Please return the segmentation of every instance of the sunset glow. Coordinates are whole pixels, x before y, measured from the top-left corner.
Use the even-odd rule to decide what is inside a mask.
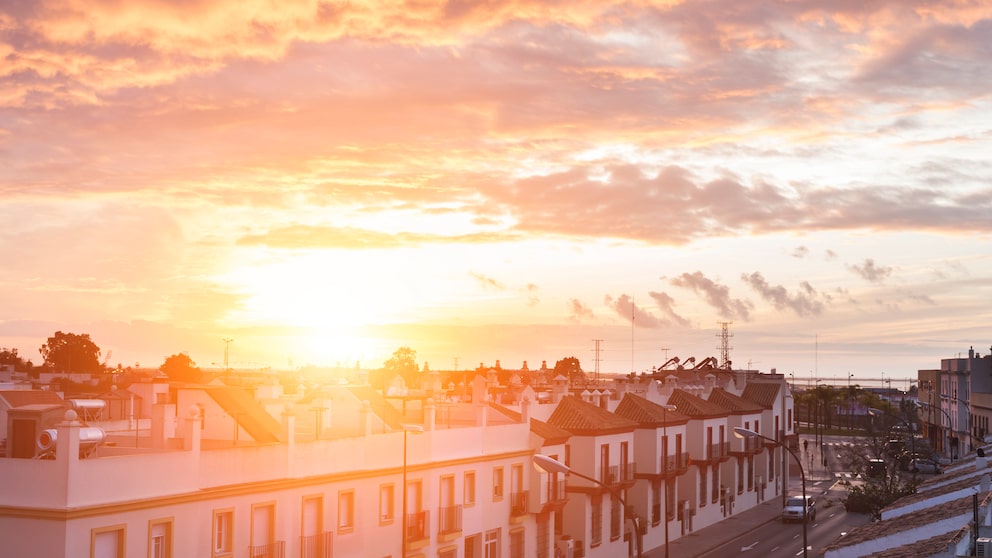
[[[529,3],[132,2],[41,0],[0,5],[0,341],[39,363],[37,348],[56,330],[86,333],[118,362],[154,366],[181,350],[205,367],[220,360],[228,337],[232,360],[248,366],[379,365],[399,346],[409,346],[434,368],[501,363],[514,367],[573,356],[592,369],[594,339],[602,340],[601,370],[622,373],[659,366],[667,355],[716,356],[720,322],[732,322],[734,365],[796,373],[907,376],[970,347],[988,349],[992,307],[992,69],[992,7],[987,2],[763,3],[716,2]]]

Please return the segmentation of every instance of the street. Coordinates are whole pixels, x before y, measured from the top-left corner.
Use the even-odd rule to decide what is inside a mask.
[[[842,470],[837,457],[841,447],[855,443],[845,436],[825,436],[822,448],[810,437],[802,436],[797,456],[802,460],[807,479],[806,492],[816,500],[816,519],[807,525],[808,557],[822,557],[825,547],[857,526],[868,523],[868,517],[862,514],[847,513],[842,504],[847,488],[839,483],[845,480],[854,483],[862,482],[856,472]],[[777,520],[761,526],[741,536],[731,539],[703,555],[699,558],[713,558],[736,555],[759,557],[790,557],[803,555],[803,524],[785,524]],[[799,495],[803,492],[801,478],[795,467],[795,461],[791,459],[793,473],[790,479],[790,495]],[[808,439],[809,444],[804,447],[803,442]]]

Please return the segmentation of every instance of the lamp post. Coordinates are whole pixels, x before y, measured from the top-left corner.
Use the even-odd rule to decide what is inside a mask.
[[[953,422],[951,417],[942,407],[930,404],[930,403],[920,401],[919,404],[924,405],[931,409],[936,409],[940,411],[945,416],[948,418],[948,429],[950,434],[954,435]],[[954,457],[950,451],[949,445],[948,443],[946,448],[949,456],[952,460]],[[941,423],[941,430],[943,430],[943,427]],[[941,442],[945,441],[942,438]]]
[[[905,425],[910,436],[911,445],[912,459],[916,459],[915,442],[915,434],[912,426],[908,421],[890,413],[888,413],[880,409],[874,408],[868,408],[868,413],[873,416],[881,416],[883,415],[892,417],[901,422]],[[891,427],[889,429],[891,432]]]
[[[541,471],[548,473],[567,474],[571,474],[605,488],[621,503],[626,515],[627,505],[622,495],[611,487],[596,479],[578,472],[574,470],[562,463],[548,456],[541,454],[535,454],[533,457],[533,465]],[[639,528],[636,518],[631,518],[634,525],[636,553],[637,557],[641,558],[642,552],[639,536]]]
[[[667,434],[667,411],[674,411],[678,409],[675,405],[661,405],[663,417],[663,436],[665,445],[664,452],[663,477],[665,485],[664,500],[664,518],[665,526],[664,530],[665,536],[665,558],[669,558],[669,506],[668,508],[670,484],[668,477],[668,452],[669,440]]]
[[[419,425],[405,424],[403,427],[403,455],[402,478],[402,484],[401,488],[402,492],[401,526],[402,532],[401,536],[402,544],[400,558],[406,558],[407,542],[408,537],[407,528],[407,444],[408,433],[424,433],[423,427]]]
[[[798,456],[788,446],[754,431],[739,427],[734,427],[734,435],[742,440],[746,437],[759,438],[769,441],[786,449],[796,462],[799,467],[802,481],[803,513],[803,556],[807,558],[807,529],[808,517],[807,512],[806,479],[802,463]]]

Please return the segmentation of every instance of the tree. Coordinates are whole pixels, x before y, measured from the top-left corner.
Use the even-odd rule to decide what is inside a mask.
[[[18,356],[18,348],[9,349],[5,348],[0,348],[0,365],[13,365],[15,371],[30,370],[32,366],[30,362],[25,362],[22,358]]]
[[[570,384],[580,384],[586,382],[586,377],[581,368],[579,360],[575,357],[568,357],[557,361],[554,370],[554,376],[562,375],[569,378]]]
[[[189,382],[194,383],[200,381],[202,374],[201,370],[197,367],[195,362],[185,353],[179,353],[166,358],[164,362],[158,369],[167,375],[173,381]]]
[[[402,377],[408,387],[416,386],[419,375],[419,371],[416,362],[416,351],[408,347],[399,347],[393,354],[391,358],[385,361],[383,365],[384,379],[397,375]]]
[[[99,359],[100,355],[100,349],[90,338],[89,334],[76,334],[57,331],[53,336],[48,338],[46,343],[38,350],[44,360],[44,367],[54,371],[71,373],[75,372],[90,373],[98,373],[103,371],[103,367]]]
[[[848,493],[843,502],[846,510],[852,512],[868,514],[873,522],[881,518],[881,511],[900,498],[916,493],[920,482],[916,477],[907,479],[898,474],[894,473],[879,479],[871,479],[857,486],[849,486]]]

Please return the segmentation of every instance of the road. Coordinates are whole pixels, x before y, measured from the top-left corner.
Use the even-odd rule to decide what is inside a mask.
[[[843,479],[856,484],[861,482],[858,474],[848,471],[844,471],[837,454],[839,446],[853,442],[844,436],[826,436],[822,448],[810,437],[808,445],[804,447],[801,440],[798,455],[802,461],[807,477],[807,493],[817,501],[816,520],[807,524],[808,557],[822,557],[826,546],[856,527],[868,523],[868,517],[862,514],[847,513],[842,502],[846,494],[846,487],[838,483]],[[699,558],[713,558],[731,556],[785,558],[803,555],[803,524],[783,524],[776,520],[729,541]],[[802,490],[800,477],[795,474],[790,485],[790,494],[799,495]],[[828,457],[824,466],[823,453]]]

